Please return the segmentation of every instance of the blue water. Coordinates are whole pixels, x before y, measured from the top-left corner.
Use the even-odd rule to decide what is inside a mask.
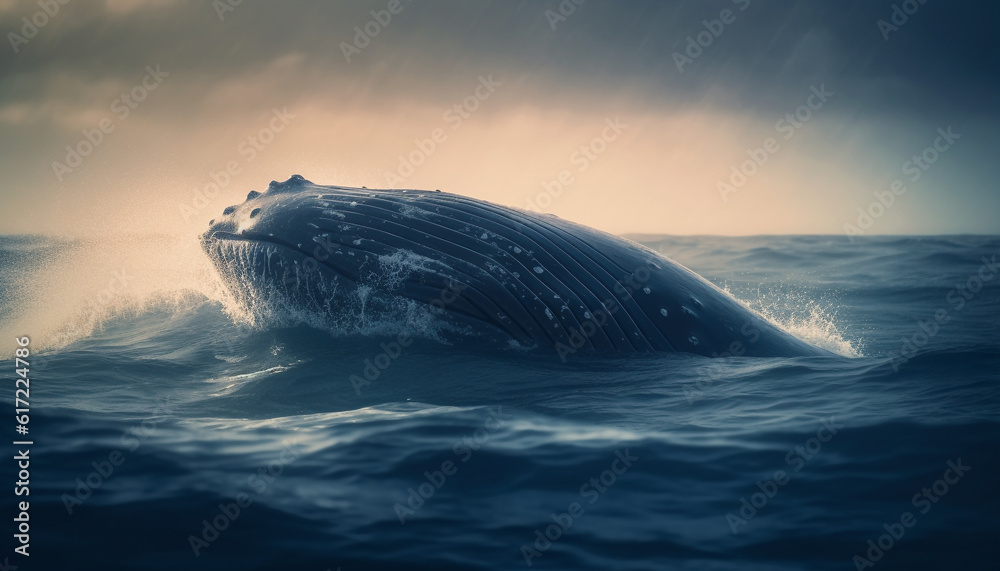
[[[1000,531],[1000,273],[986,263],[1000,253],[1000,237],[802,237],[642,237],[642,242],[694,270],[797,335],[837,353],[830,357],[778,359],[652,354],[559,359],[555,353],[475,352],[420,338],[396,352],[395,338],[348,338],[296,324],[294,315],[280,324],[251,323],[221,295],[193,238],[150,237],[72,241],[42,238],[0,238],[0,351],[12,377],[14,335],[31,337],[30,557],[14,554],[14,446],[1,463],[8,560],[22,569],[343,569],[527,569],[710,570],[995,569]],[[367,361],[388,366],[362,385]],[[12,383],[2,398],[13,405]]]

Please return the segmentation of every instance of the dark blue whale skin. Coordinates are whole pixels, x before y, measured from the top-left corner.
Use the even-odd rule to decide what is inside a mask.
[[[709,356],[732,355],[786,357],[830,354],[798,339],[755,314],[720,289],[684,267],[636,243],[552,216],[519,210],[440,191],[365,189],[315,185],[297,174],[283,183],[272,182],[264,193],[251,192],[244,204],[229,207],[201,238],[202,244],[238,303],[258,313],[276,304],[343,333],[395,334],[422,329],[440,337],[502,347],[553,349],[563,358],[574,353],[677,351]]]

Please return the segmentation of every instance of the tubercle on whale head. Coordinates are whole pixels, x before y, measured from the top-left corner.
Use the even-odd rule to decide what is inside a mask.
[[[296,191],[312,183],[300,175],[296,174],[283,182],[271,181],[264,192],[252,190],[248,193],[245,201],[241,204],[228,206],[222,211],[222,216],[209,221],[209,228],[201,237],[203,242],[211,240],[216,233],[241,235],[254,226],[262,213],[263,207],[257,203],[263,197],[272,197],[283,193]]]
[[[273,181],[273,180],[269,183],[267,192],[272,193],[284,192],[297,190],[307,185],[313,184],[312,182],[297,174],[293,174],[290,178],[283,182]]]

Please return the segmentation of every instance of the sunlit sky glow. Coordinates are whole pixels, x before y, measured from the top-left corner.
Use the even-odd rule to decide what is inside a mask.
[[[908,186],[866,231],[873,234],[997,233],[1000,229],[999,150],[1000,48],[993,38],[999,8],[972,2],[927,2],[885,40],[876,22],[892,18],[891,2],[766,2],[762,0],[586,2],[553,27],[545,10],[558,10],[559,2],[468,1],[401,2],[402,9],[348,62],[341,48],[389,2],[244,2],[221,17],[211,2],[156,1],[69,2],[14,51],[10,40],[41,8],[33,1],[0,0],[0,28],[7,38],[0,52],[0,172],[0,233],[100,234],[119,231],[197,233],[227,205],[241,202],[248,191],[297,173],[319,184],[439,189],[524,208],[530,207],[616,233],[723,234],[843,233],[894,179]],[[745,183],[722,199],[718,184],[771,136],[780,145]],[[727,8],[735,19],[680,71],[673,57]],[[932,144],[949,125],[960,137],[914,182],[903,164]],[[52,162],[67,162],[66,145],[76,146],[104,120],[114,127],[77,168],[55,175]],[[809,101],[814,87],[833,92],[798,128],[781,130],[775,123]],[[157,64],[166,74],[123,119],[121,95],[139,85]],[[397,179],[401,155],[424,155],[416,141],[430,139],[437,128],[446,136],[404,179]],[[230,162],[237,171],[214,197],[196,198]],[[555,197],[542,184],[558,179],[563,170],[573,177]],[[448,111],[483,88],[466,118]],[[282,129],[255,150],[248,138],[274,126]],[[615,139],[594,144],[590,158],[574,152],[605,134]],[[275,108],[294,116],[273,120]],[[618,118],[620,134],[606,126]]]

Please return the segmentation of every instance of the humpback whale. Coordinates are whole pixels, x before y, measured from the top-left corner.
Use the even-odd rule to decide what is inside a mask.
[[[226,208],[201,237],[201,243],[237,303],[257,312],[279,305],[306,320],[348,334],[393,334],[418,330],[451,342],[466,341],[498,347],[554,350],[563,359],[574,353],[677,351],[710,356],[793,356],[829,354],[776,327],[694,272],[637,243],[553,216],[516,209],[442,191],[369,189],[317,185],[296,174],[282,183],[272,181],[265,192],[250,191],[244,203]]]

